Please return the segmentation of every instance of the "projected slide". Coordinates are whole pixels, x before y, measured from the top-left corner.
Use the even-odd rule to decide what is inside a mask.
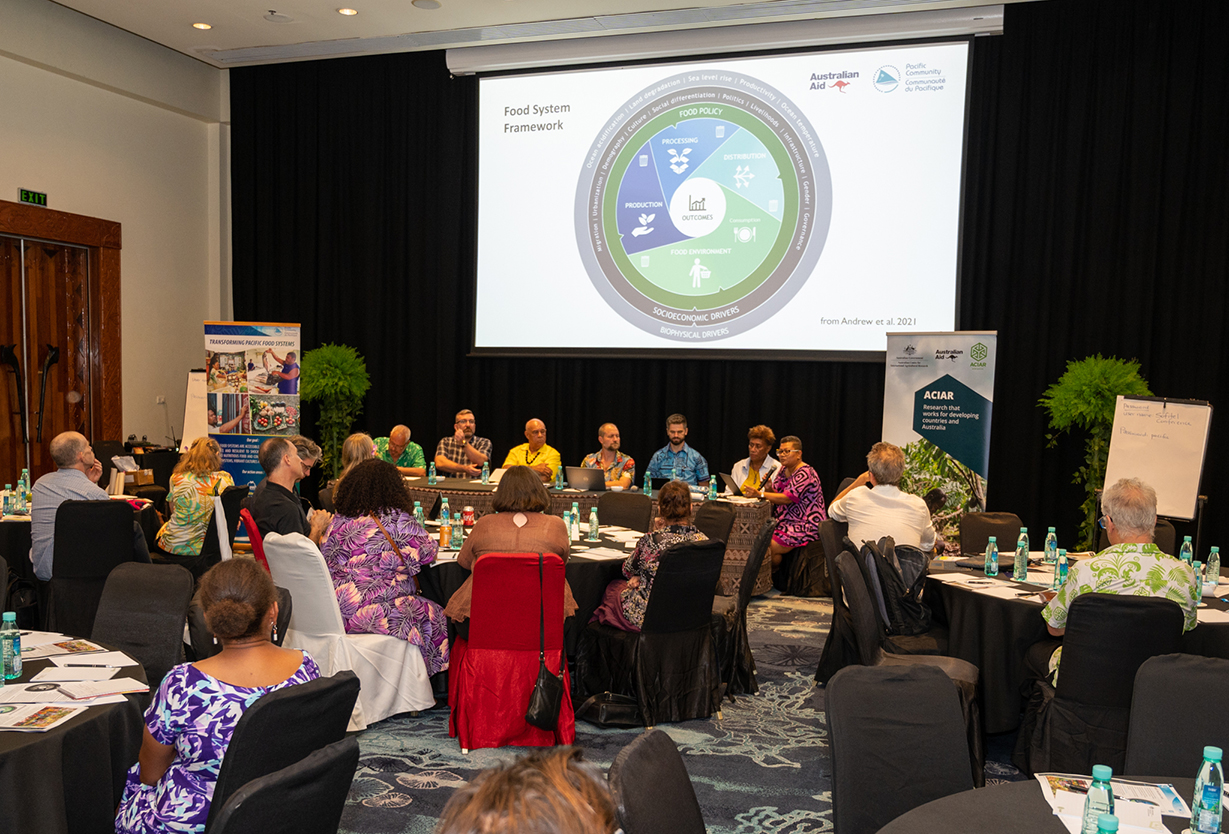
[[[852,353],[883,350],[887,330],[951,330],[955,325],[959,201],[968,46],[965,42],[708,62],[486,78],[480,82],[478,260],[474,349],[585,350],[707,349]]]

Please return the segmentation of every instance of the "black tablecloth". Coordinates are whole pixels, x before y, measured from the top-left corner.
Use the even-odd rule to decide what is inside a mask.
[[[115,811],[120,799],[127,769],[136,762],[141,742],[143,721],[138,704],[143,696],[129,695],[123,703],[96,706],[54,729],[42,733],[0,732],[0,828],[6,832],[37,834],[101,834],[114,831]],[[20,682],[24,682],[51,663],[46,659],[26,661]],[[116,676],[147,680],[140,665],[119,669]]]
[[[985,834],[989,832],[1020,832],[1030,834],[1065,834],[1066,828],[1053,813],[1036,779],[1025,782],[1008,783],[964,792],[927,803],[901,816],[881,829],[879,834]],[[1173,784],[1189,805],[1194,786],[1194,778],[1161,778],[1143,777],[1138,780]],[[1161,819],[1169,832],[1181,832],[1189,826],[1189,818],[1166,816]]]

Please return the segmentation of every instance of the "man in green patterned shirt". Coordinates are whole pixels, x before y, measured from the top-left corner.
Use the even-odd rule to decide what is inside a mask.
[[[426,474],[426,463],[422,446],[410,441],[411,433],[409,428],[403,425],[398,425],[393,428],[388,437],[378,438],[374,441],[377,458],[395,464],[404,476],[422,476]]]

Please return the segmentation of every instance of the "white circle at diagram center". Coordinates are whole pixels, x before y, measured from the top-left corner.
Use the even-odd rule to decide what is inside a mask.
[[[673,223],[680,232],[691,238],[698,238],[713,232],[720,226],[726,212],[726,201],[724,190],[715,182],[709,179],[696,177],[686,180],[675,192],[671,199],[669,211]]]

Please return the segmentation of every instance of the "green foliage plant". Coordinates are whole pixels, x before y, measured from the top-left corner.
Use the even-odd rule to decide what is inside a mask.
[[[1051,433],[1047,434],[1047,446],[1053,448],[1064,433],[1077,429],[1087,432],[1084,463],[1074,474],[1073,482],[1084,486],[1085,499],[1081,505],[1082,520],[1079,529],[1079,548],[1087,550],[1094,549],[1096,525],[1096,493],[1103,485],[1117,397],[1121,395],[1132,396],[1151,396],[1147,381],[1139,374],[1140,364],[1134,360],[1128,361],[1096,354],[1082,360],[1069,362],[1064,374],[1042,394],[1038,404],[1048,412]]]
[[[302,355],[300,396],[307,401],[318,401],[320,405],[320,416],[317,427],[323,454],[321,470],[328,477],[336,477],[340,470],[341,447],[363,407],[363,398],[370,387],[370,377],[363,358],[353,347],[326,343]]]
[[[926,439],[920,439],[906,445],[902,450],[905,457],[905,468],[900,485],[902,491],[923,497],[934,488],[942,490],[946,497],[944,504],[931,516],[936,530],[948,544],[959,543],[959,520],[965,512],[979,512],[985,509],[985,480]]]

